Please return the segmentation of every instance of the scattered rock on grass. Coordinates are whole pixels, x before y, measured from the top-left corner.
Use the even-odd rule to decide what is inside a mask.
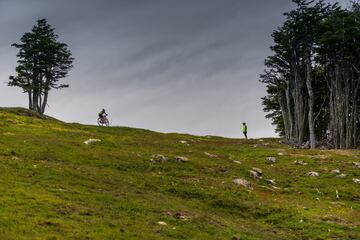
[[[360,168],[360,162],[353,162],[354,166],[358,168]]]
[[[342,172],[338,169],[335,169],[330,172],[333,174],[339,174]]]
[[[308,164],[301,160],[296,160],[295,159],[294,164],[299,165],[303,165],[304,166]]]
[[[339,178],[345,178],[347,175],[343,173],[336,176]]]
[[[276,185],[276,183],[274,179],[269,179],[265,181],[267,182],[267,183],[271,185]]]
[[[255,179],[261,179],[261,175],[256,172],[257,171],[250,170],[249,173],[250,171],[250,176]]]
[[[239,179],[234,179],[233,182],[234,183],[241,186],[248,188],[251,186],[251,183],[248,181],[247,180],[238,178]]]
[[[276,163],[277,161],[278,160],[274,157],[267,157],[266,160],[271,163]]]
[[[187,141],[183,140],[178,142],[181,142],[179,143],[186,145],[186,146],[190,146],[190,145]]]
[[[180,163],[185,163],[189,162],[189,159],[187,157],[177,156],[176,155],[175,160]]]
[[[206,152],[204,152],[205,155],[211,158],[218,158],[218,156],[217,155]]]
[[[158,225],[166,226],[167,224],[167,223],[163,221],[160,221],[156,223],[160,224]]]
[[[189,214],[188,214],[184,212],[169,212],[171,211],[167,212],[167,215],[173,217],[173,218],[185,221],[189,220],[190,218]]]
[[[239,161],[234,160],[233,162],[237,164],[241,164],[241,162]]]
[[[252,170],[253,170],[261,175],[262,175],[263,171],[259,168],[252,168]]]
[[[312,177],[318,177],[320,174],[317,172],[312,171],[306,174],[309,176]]]
[[[226,173],[228,170],[224,167],[223,166],[216,168],[215,172],[216,171],[218,173]]]
[[[353,177],[353,182],[357,184],[360,184],[360,179],[354,178]]]
[[[101,141],[100,139],[89,139],[85,141],[84,140],[84,144],[88,145],[92,143],[98,142],[102,142]]]
[[[151,162],[156,163],[163,163],[167,161],[169,159],[165,156],[160,154],[153,154],[151,159],[150,160]]]
[[[262,177],[262,173],[263,173],[261,169],[257,168],[251,168],[253,169],[248,172],[250,172],[250,176],[255,179],[261,179]]]

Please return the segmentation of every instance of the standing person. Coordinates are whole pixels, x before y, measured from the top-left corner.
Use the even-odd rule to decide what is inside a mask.
[[[244,121],[242,124],[243,126],[242,127],[242,131],[245,137],[245,139],[248,139],[247,135],[248,129],[247,125]]]

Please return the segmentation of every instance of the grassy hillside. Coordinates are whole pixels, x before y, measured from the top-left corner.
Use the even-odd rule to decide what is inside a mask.
[[[162,134],[144,130],[125,128],[106,128],[63,123],[55,119],[42,117],[22,109],[0,109],[0,239],[204,239],[346,239],[360,239],[360,185],[354,182],[353,178],[360,178],[360,170],[352,162],[360,162],[360,151],[316,151],[291,149],[278,143],[277,139],[243,140],[173,134]],[[255,181],[248,172],[254,167],[262,169],[263,178]],[[235,184],[233,180],[238,178],[248,180],[252,186],[246,187]],[[277,163],[270,164],[266,157],[276,157]],[[307,175],[310,171],[319,172],[318,178]],[[102,140],[86,145],[84,141],[90,139]],[[175,160],[176,156],[187,157],[188,161]],[[342,173],[331,173],[335,169],[339,169]],[[275,183],[268,183],[268,179],[275,179]],[[153,154],[163,154],[167,159]]]

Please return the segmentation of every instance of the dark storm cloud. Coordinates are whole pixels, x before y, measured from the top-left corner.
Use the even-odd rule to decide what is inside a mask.
[[[69,45],[76,60],[74,69],[65,81],[70,83],[71,88],[63,91],[52,92],[48,114],[69,121],[77,121],[85,123],[94,123],[97,111],[104,106],[110,111],[113,124],[148,128],[161,131],[176,131],[200,134],[215,134],[229,136],[238,136],[241,121],[249,122],[251,136],[274,136],[272,125],[264,119],[260,99],[265,93],[263,87],[258,81],[258,75],[262,71],[264,58],[268,55],[271,42],[270,34],[284,19],[282,13],[293,6],[289,0],[150,0],[0,0],[0,27],[3,33],[0,39],[0,77],[5,83],[9,75],[14,73],[16,51],[9,46],[18,40],[24,32],[30,30],[36,19],[46,17],[55,28],[61,39]],[[26,106],[26,99],[19,89],[10,89],[4,84],[0,87],[1,105],[12,106],[17,105]]]

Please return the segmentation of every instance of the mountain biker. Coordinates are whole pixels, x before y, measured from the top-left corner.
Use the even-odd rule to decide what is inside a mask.
[[[248,139],[247,135],[248,129],[247,125],[244,121],[242,124],[243,126],[242,127],[242,131],[245,137],[245,139]]]
[[[99,112],[99,116],[102,120],[103,119],[105,118],[109,115],[107,114],[105,109],[102,109],[100,113]]]

